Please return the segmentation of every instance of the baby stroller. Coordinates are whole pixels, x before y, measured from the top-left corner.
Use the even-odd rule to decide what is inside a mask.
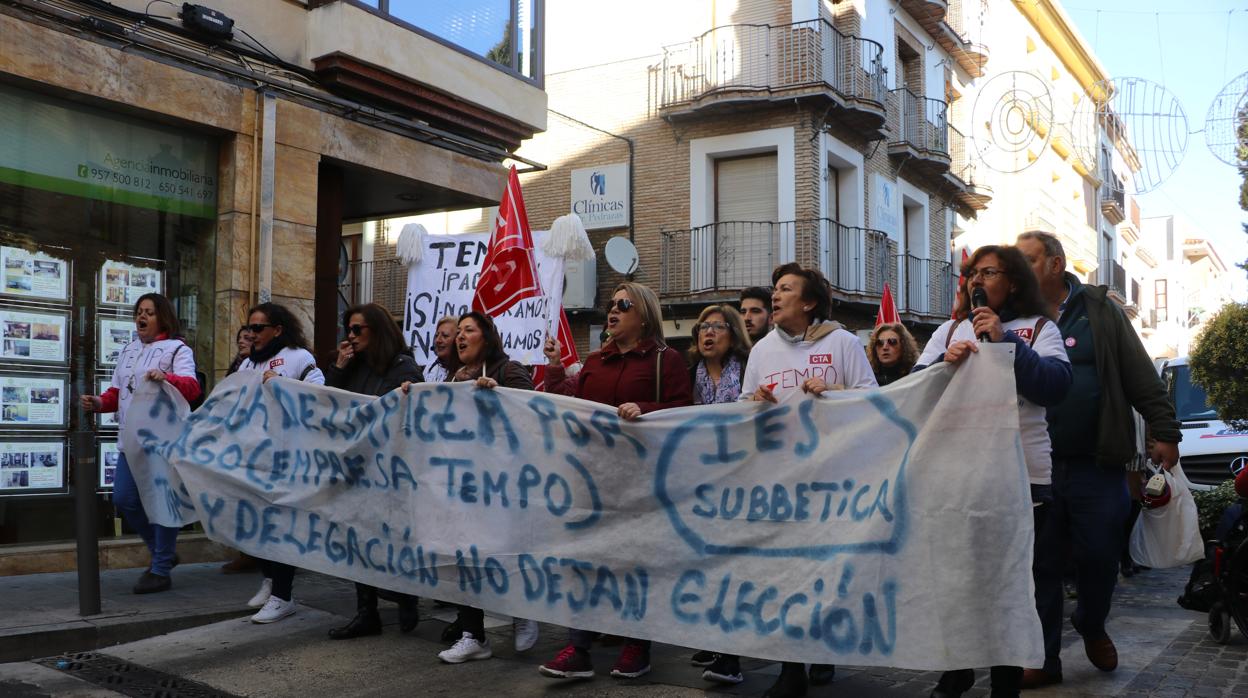
[[[1218,538],[1213,544],[1213,584],[1216,590],[1216,598],[1209,612],[1209,632],[1212,639],[1220,644],[1229,643],[1235,627],[1248,639],[1248,468],[1242,468],[1235,474],[1236,490],[1240,497],[1236,512],[1230,514],[1219,528]]]

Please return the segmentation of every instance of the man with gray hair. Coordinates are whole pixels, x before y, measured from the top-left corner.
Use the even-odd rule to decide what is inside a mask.
[[[1015,243],[1031,264],[1064,338],[1073,373],[1073,383],[1063,402],[1047,411],[1052,448],[1054,505],[1041,531],[1037,531],[1036,587],[1037,607],[1042,622],[1046,655],[1043,669],[1026,669],[1023,688],[1033,688],[1062,682],[1060,655],[1064,596],[1061,579],[1068,553],[1073,557],[1078,598],[1071,622],[1084,640],[1085,651],[1092,664],[1103,671],[1114,671],[1118,663],[1116,648],[1104,629],[1114,590],[1130,506],[1124,467],[1136,454],[1132,407],[1142,415],[1154,440],[1148,457],[1169,470],[1178,460],[1178,443],[1182,437],[1173,406],[1150,358],[1120,307],[1108,299],[1105,286],[1086,286],[1066,270],[1066,257],[1061,242],[1052,234],[1027,231]]]

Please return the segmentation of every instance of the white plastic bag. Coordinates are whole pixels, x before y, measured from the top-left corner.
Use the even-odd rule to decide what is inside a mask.
[[[1179,464],[1170,471],[1163,471],[1171,492],[1171,500],[1160,508],[1142,510],[1130,536],[1130,554],[1138,564],[1153,568],[1168,568],[1186,565],[1204,558],[1204,544],[1200,534],[1196,505],[1187,480]]]

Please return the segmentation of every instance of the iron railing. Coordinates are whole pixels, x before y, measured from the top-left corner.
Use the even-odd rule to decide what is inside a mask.
[[[667,297],[706,292],[737,290],[751,286],[770,286],[772,272],[778,264],[795,260],[807,264],[819,264],[835,289],[845,294],[879,296],[888,275],[888,263],[892,258],[887,235],[879,231],[842,225],[831,219],[805,219],[780,222],[731,221],[714,223],[690,229],[663,232],[661,242],[660,293]]]
[[[340,301],[348,307],[359,304],[373,302],[380,304],[395,316],[401,317],[404,313],[407,279],[407,269],[398,257],[373,261],[354,260],[350,262],[347,271],[338,288]]]
[[[1130,303],[1138,306],[1140,302],[1140,283],[1135,279],[1131,279],[1131,295],[1129,299]]]
[[[967,185],[974,185],[976,181],[978,159],[969,157],[965,136],[953,126],[949,124],[948,134],[949,151],[951,162],[950,172]]]
[[[1109,291],[1117,293],[1120,298],[1126,299],[1126,275],[1125,270],[1120,263],[1112,259],[1101,259],[1097,274],[1097,283],[1108,287]]]
[[[904,275],[898,286],[899,292],[895,301],[899,311],[920,315],[947,318],[951,315],[956,278],[950,262],[934,259],[927,259],[908,254],[896,256],[899,262],[897,266]]]
[[[772,90],[822,84],[848,98],[867,99],[883,105],[886,97],[882,46],[874,41],[842,33],[825,20],[819,19],[779,26],[742,24],[717,27],[688,42],[664,48],[659,99],[662,108],[691,102],[718,91]]]
[[[891,91],[898,98],[897,123],[898,127],[894,142],[907,142],[922,152],[949,154],[949,128],[947,120],[947,105],[944,101],[918,96],[907,88],[898,88]]]

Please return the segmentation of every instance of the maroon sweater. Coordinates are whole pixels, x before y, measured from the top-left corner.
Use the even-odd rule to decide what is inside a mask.
[[[617,407],[628,402],[637,403],[642,413],[692,404],[692,392],[687,365],[678,351],[669,347],[662,348],[660,400],[655,402],[656,356],[659,347],[652,339],[643,339],[630,351],[621,353],[615,343],[609,343],[600,350],[589,355],[580,373],[574,378],[568,378],[563,367],[547,367],[545,391],[572,396]]]

